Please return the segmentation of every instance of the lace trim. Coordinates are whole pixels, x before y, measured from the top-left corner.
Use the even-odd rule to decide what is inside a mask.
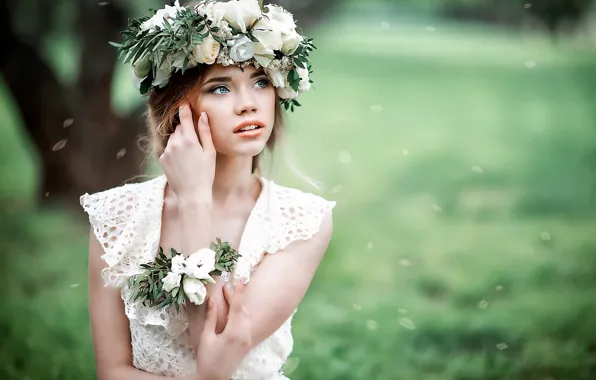
[[[336,205],[337,201],[329,201],[317,195],[300,191],[296,189],[275,185],[275,203],[273,206],[276,211],[276,218],[271,228],[276,232],[272,234],[267,251],[268,254],[273,254],[287,247],[291,242],[299,240],[307,240],[313,237],[320,229],[322,221],[326,214],[331,212]]]
[[[135,320],[142,325],[146,326],[151,325],[164,327],[172,338],[178,336],[188,328],[188,321],[187,316],[181,309],[179,313],[173,308],[168,308],[160,310],[159,311],[152,308],[145,307],[142,303],[138,301],[131,303],[130,300],[132,293],[129,287],[125,285],[122,290],[122,298],[125,304],[125,313],[129,320]]]
[[[248,219],[242,235],[238,250],[241,256],[232,274],[221,279],[226,283],[230,284],[232,280],[242,280],[245,284],[249,281],[251,273],[261,260],[267,247],[271,229],[270,227],[271,221],[270,215],[265,207],[267,200],[271,199],[271,186],[265,179],[261,179],[262,189],[255,205]]]
[[[104,253],[101,257],[108,265],[101,273],[106,285],[120,287],[125,277],[130,274],[129,267],[121,264],[128,241],[127,237],[132,233],[132,225],[128,222],[138,209],[134,200],[134,193],[130,191],[130,184],[119,188],[92,194],[86,193],[80,197],[80,204],[88,215],[95,236],[104,249]]]

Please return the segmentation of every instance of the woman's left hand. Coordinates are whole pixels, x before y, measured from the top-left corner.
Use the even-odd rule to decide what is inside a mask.
[[[217,306],[211,297],[208,298],[204,328],[199,338],[198,349],[196,353],[196,360],[198,379],[228,380],[232,377],[252,347],[251,326],[251,319],[244,305],[245,284],[238,282],[233,297],[225,296],[230,305],[228,320],[224,329],[221,333],[216,332],[217,316]]]

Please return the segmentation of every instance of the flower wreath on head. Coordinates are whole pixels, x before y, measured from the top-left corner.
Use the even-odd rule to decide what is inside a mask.
[[[193,7],[180,6],[179,0],[172,5],[156,11],[152,17],[146,16],[130,21],[127,29],[123,33],[123,43],[110,43],[117,48],[125,64],[131,62],[142,96],[155,88],[162,88],[167,85],[173,73],[186,71],[202,64],[245,67],[252,64],[258,69],[262,67],[274,86],[284,108],[292,110],[300,105],[296,99],[300,94],[310,89],[312,69],[308,59],[310,53],[315,47],[311,38],[305,38],[295,23],[293,15],[278,5],[263,5],[263,0],[233,0],[226,2],[206,0]]]

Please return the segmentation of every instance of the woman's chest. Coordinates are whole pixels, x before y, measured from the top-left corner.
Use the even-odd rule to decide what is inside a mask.
[[[238,250],[240,245],[247,222],[247,218],[240,215],[223,215],[221,216],[214,216],[210,222],[211,240],[213,242],[218,238],[231,244],[234,249]],[[181,221],[174,215],[164,214],[162,221],[161,231],[159,245],[163,248],[165,252],[169,254],[171,247],[180,252],[184,237],[182,233],[182,228]],[[205,227],[198,223],[195,227],[198,230]],[[183,252],[184,254],[188,255],[192,253]]]
[[[211,237],[211,241],[215,241],[218,238],[231,244],[238,251],[246,225],[247,219],[240,216],[226,215],[214,215],[210,221]],[[180,252],[184,237],[182,233],[181,223],[180,219],[176,217],[175,213],[169,213],[165,209],[162,220],[160,240],[159,244],[167,255],[170,256],[170,249],[173,248]],[[218,319],[216,330],[219,334],[225,327],[229,307],[223,293],[223,282],[221,278],[216,278],[216,284],[207,284],[207,290],[208,294],[217,305],[218,315]],[[197,321],[200,326],[203,322],[204,314],[200,312],[197,317],[202,321]],[[199,222],[196,226],[197,229],[204,228]],[[183,254],[188,255],[192,253],[182,252]]]

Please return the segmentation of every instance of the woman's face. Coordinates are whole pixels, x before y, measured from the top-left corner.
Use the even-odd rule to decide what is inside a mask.
[[[209,67],[199,84],[200,88],[195,110],[199,111],[194,115],[198,118],[201,112],[207,113],[214,146],[219,154],[234,156],[255,156],[262,152],[272,132],[275,119],[275,111],[276,93],[266,74],[261,69],[257,70],[252,65],[243,69],[233,66],[214,65]]]

